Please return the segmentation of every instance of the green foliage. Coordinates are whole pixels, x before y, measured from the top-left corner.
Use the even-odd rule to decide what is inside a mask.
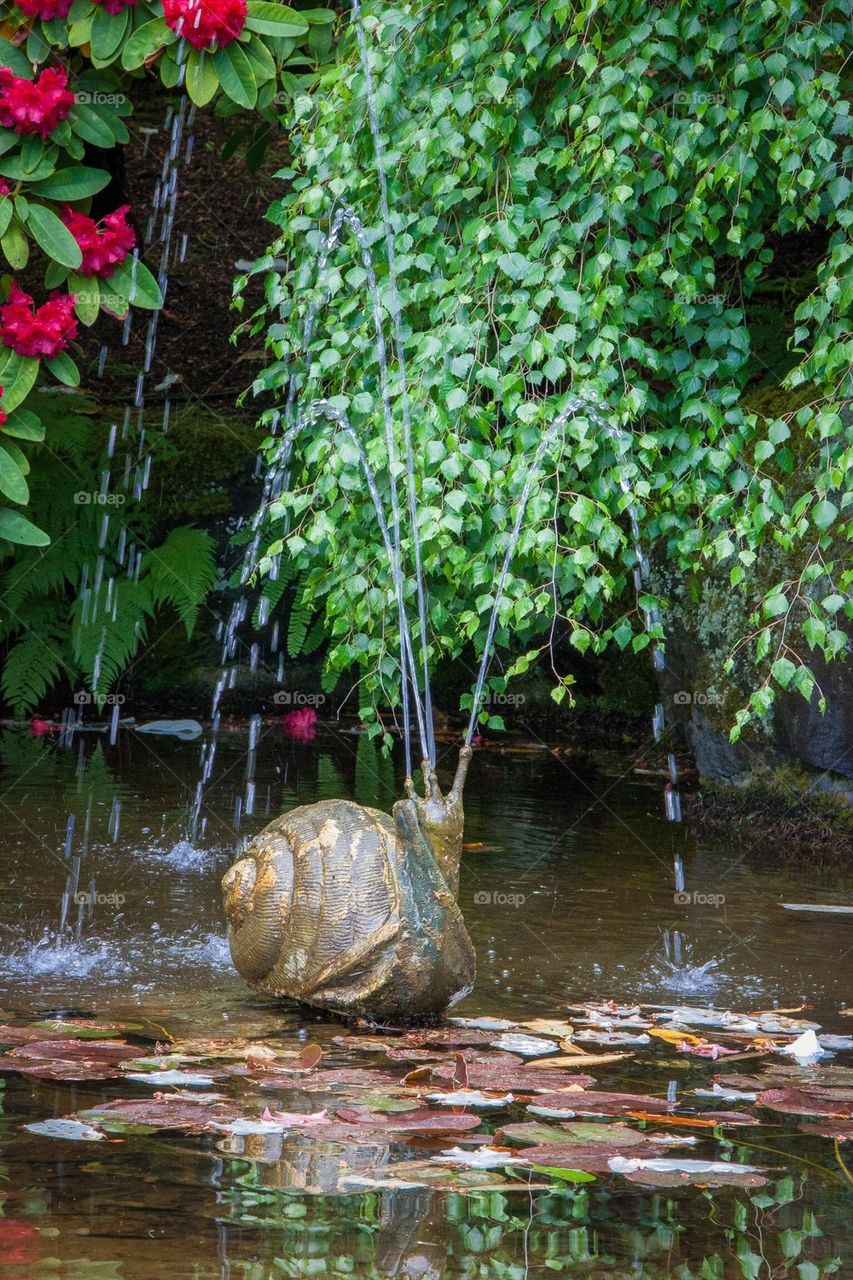
[[[150,511],[117,486],[104,503],[98,497],[109,428],[92,401],[78,394],[40,394],[33,401],[52,444],[33,446],[33,500],[51,537],[49,547],[9,548],[0,559],[0,597],[3,601],[0,638],[6,650],[0,686],[4,699],[18,715],[33,709],[58,684],[85,690],[94,697],[108,693],[120,679],[146,639],[150,624],[172,607],[190,636],[201,606],[217,579],[213,539],[205,531],[187,527],[172,529],[161,542]],[[102,522],[105,518],[125,531],[122,563],[115,559],[120,540],[113,536],[101,547]],[[138,571],[128,575],[128,555],[141,554]]]
[[[850,0],[814,7],[797,0],[669,2],[648,9],[623,1],[412,1],[363,6],[383,133],[404,316],[433,658],[482,647],[493,585],[531,453],[570,390],[606,403],[609,418],[632,431],[633,447],[620,461],[610,438],[588,417],[573,418],[536,491],[500,611],[497,642],[505,650],[540,648],[566,630],[577,650],[648,645],[632,582],[633,547],[626,507],[633,502],[646,543],[680,575],[724,568],[734,591],[749,595],[762,549],[776,543],[797,566],[790,579],[759,593],[748,645],[758,676],[738,723],[768,711],[780,686],[812,696],[809,652],[843,656],[853,610],[850,561],[853,435],[849,413],[853,359],[850,177]],[[288,187],[269,213],[281,235],[255,269],[265,273],[265,304],[250,327],[265,331],[272,359],[255,390],[280,390],[297,358],[306,308],[322,302],[301,387],[303,400],[323,395],[348,412],[376,469],[387,484],[375,339],[358,248],[346,242],[319,283],[314,263],[324,227],[341,203],[359,212],[376,258],[384,306],[388,300],[376,167],[354,34],[348,31],[341,65],[297,101],[293,168],[279,174]],[[352,449],[322,424],[299,441],[292,487],[270,511],[271,556],[286,549],[306,574],[306,591],[329,621],[333,667],[362,666],[362,698],[379,702],[396,683],[394,600],[369,501]],[[816,231],[827,245],[807,289],[788,300],[786,384],[804,392],[801,406],[771,417],[747,407],[753,342],[748,302],[769,276],[786,237]],[[390,388],[399,427],[401,387]],[[413,599],[410,546],[406,596]]]

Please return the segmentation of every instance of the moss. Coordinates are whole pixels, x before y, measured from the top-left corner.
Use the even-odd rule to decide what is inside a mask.
[[[816,791],[813,775],[790,765],[753,774],[746,785],[735,787],[719,783],[704,784],[700,793],[686,800],[686,814],[701,824],[705,833],[772,850],[775,859],[792,860],[805,856],[828,863],[845,862],[853,852],[853,806],[842,792]]]

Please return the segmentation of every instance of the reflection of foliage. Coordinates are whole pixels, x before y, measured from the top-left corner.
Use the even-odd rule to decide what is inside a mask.
[[[151,622],[168,607],[174,608],[188,635],[192,633],[200,606],[216,580],[213,540],[204,530],[175,528],[155,547],[154,519],[142,503],[135,503],[128,485],[116,486],[110,504],[99,502],[103,471],[110,466],[103,452],[108,429],[90,399],[75,395],[42,395],[37,400],[42,418],[50,424],[50,445],[34,445],[32,491],[37,499],[42,523],[51,535],[51,545],[0,552],[0,588],[4,605],[0,639],[8,644],[1,684],[4,698],[19,714],[33,707],[59,682],[84,685],[99,693],[109,692],[140,648]],[[123,539],[103,539],[105,527],[125,530]],[[89,579],[82,593],[78,586],[88,565]],[[129,575],[130,557],[139,558],[137,567]],[[119,540],[123,545],[123,563],[117,562]]]
[[[641,1274],[648,1280],[725,1280],[734,1275],[750,1280],[766,1274],[781,1280],[825,1280],[839,1273],[840,1261],[820,1244],[824,1233],[803,1197],[814,1190],[811,1183],[785,1176],[756,1194],[688,1192],[673,1198],[634,1187],[615,1193],[601,1185],[516,1195],[494,1192],[428,1194],[420,1203],[416,1192],[322,1197],[265,1185],[278,1176],[275,1166],[247,1166],[241,1162],[224,1197],[234,1222],[283,1234],[288,1246],[275,1259],[276,1273],[295,1278],[317,1274],[377,1278],[388,1274],[387,1259],[397,1259],[395,1274],[406,1274],[407,1248],[418,1256],[442,1261],[435,1274],[493,1276],[498,1280],[522,1274],[523,1265],[571,1275],[626,1277]]]

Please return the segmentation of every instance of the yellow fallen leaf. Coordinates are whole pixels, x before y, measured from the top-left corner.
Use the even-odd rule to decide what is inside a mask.
[[[573,1027],[566,1021],[544,1018],[537,1018],[518,1024],[525,1029],[538,1034],[555,1037],[559,1039],[570,1039],[573,1033]]]
[[[661,1039],[668,1043],[677,1045],[682,1043],[699,1044],[705,1043],[703,1038],[692,1035],[682,1031],[670,1029],[656,1028],[649,1028],[647,1034],[654,1037]]]
[[[559,1055],[527,1060],[526,1065],[539,1068],[544,1067],[581,1068],[618,1061],[634,1055],[624,1053],[607,1054]]]

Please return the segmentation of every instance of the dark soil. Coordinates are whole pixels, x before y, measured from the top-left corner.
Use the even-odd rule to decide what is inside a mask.
[[[287,159],[287,135],[272,127],[261,171],[251,173],[240,153],[223,160],[222,148],[241,123],[241,118],[219,119],[210,111],[199,111],[192,127],[185,134],[183,157],[193,134],[191,162],[181,161],[172,259],[166,303],[159,320],[156,351],[146,386],[146,401],[163,397],[153,389],[167,377],[180,379],[169,388],[172,400],[199,401],[214,411],[231,410],[237,395],[246,389],[263,354],[260,341],[232,346],[232,335],[241,318],[231,308],[232,281],[242,265],[262,255],[275,232],[264,216],[271,201],[282,193],[281,182],[270,177]],[[108,190],[115,205],[129,200],[140,244],[143,240],[169,139],[163,124],[170,99],[158,85],[135,88],[134,114],[128,121],[132,138],[124,150],[114,184]],[[81,332],[83,382],[106,399],[126,399],[132,394],[144,353],[146,315],[136,313],[128,346],[123,346],[121,323],[103,313],[91,330]],[[156,276],[161,246],[155,235],[153,243],[143,248],[143,260]],[[249,285],[246,312],[262,299],[261,279]],[[103,379],[96,378],[100,345],[109,347]],[[184,232],[188,237],[185,261],[179,263],[177,252]],[[103,156],[92,160],[104,164]]]

